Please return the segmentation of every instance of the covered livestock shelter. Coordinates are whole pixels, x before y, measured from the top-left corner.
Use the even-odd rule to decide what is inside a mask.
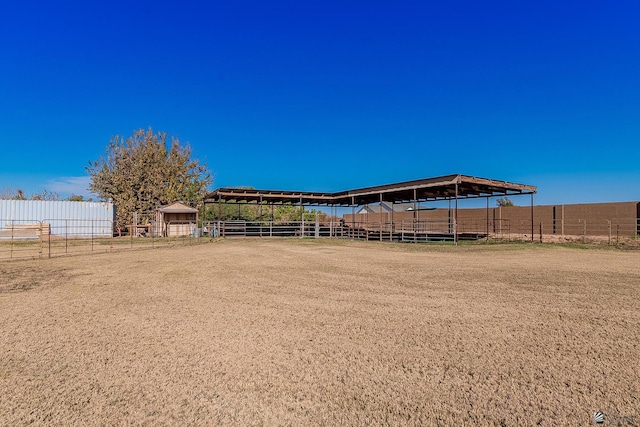
[[[180,202],[175,202],[169,205],[159,207],[156,211],[156,224],[161,228],[155,232],[163,237],[172,237],[187,236],[193,234],[198,222],[198,210]]]
[[[533,236],[533,196],[538,189],[534,186],[456,174],[443,176],[389,184],[343,191],[334,193],[299,191],[263,190],[241,188],[220,188],[207,195],[204,203],[250,203],[271,205],[286,204],[303,206],[327,206],[331,208],[333,218],[338,207],[350,207],[352,212],[350,218],[342,222],[352,236],[358,230],[370,226],[358,224],[355,218],[356,207],[373,204],[379,204],[381,213],[385,204],[409,204],[415,216],[408,232],[415,237],[421,232],[418,216],[419,203],[448,200],[452,202],[451,218],[447,220],[447,233],[456,243],[459,237],[458,222],[458,203],[459,199],[486,198],[486,234],[489,234],[489,198],[496,197],[531,195],[530,216],[531,236]],[[379,229],[378,235],[381,241],[385,232],[391,241],[399,232],[398,225],[393,216],[395,209],[391,208],[390,213],[390,221],[386,222],[380,219],[376,225]],[[300,229],[304,230],[304,223]]]

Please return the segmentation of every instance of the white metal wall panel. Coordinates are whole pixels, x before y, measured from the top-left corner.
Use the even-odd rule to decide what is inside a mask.
[[[113,232],[113,222],[115,218],[115,205],[111,202],[83,202],[61,201],[15,200],[0,200],[0,229],[5,229],[17,224],[25,224],[42,222],[50,224],[52,235],[58,235],[70,237],[111,237]]]

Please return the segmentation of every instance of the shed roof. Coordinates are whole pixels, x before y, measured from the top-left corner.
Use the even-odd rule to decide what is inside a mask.
[[[199,211],[196,209],[191,207],[184,204],[180,202],[174,202],[174,203],[164,206],[159,207],[157,210],[164,213],[196,213]]]
[[[491,179],[474,177],[458,174],[444,176],[362,188],[333,193],[298,191],[268,190],[261,190],[242,188],[220,188],[208,194],[206,198],[207,201],[263,202],[281,204],[332,205],[360,205],[379,202],[381,197],[383,201],[388,201],[394,203],[405,203],[411,201],[447,200],[457,198],[463,198],[505,196],[536,193],[538,189],[534,186]]]

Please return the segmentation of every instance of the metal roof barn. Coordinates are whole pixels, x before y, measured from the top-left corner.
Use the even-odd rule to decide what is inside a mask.
[[[35,200],[0,200],[0,239],[5,238],[9,229],[14,236],[17,231],[21,238],[38,237],[35,233],[28,233],[25,231],[38,224],[46,227],[47,232],[53,235],[82,238],[87,237],[112,237],[116,208],[112,202],[45,201]]]

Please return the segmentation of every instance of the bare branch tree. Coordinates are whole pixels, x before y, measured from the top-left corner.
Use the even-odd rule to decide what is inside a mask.
[[[27,197],[22,189],[16,189],[9,187],[4,188],[0,189],[0,199],[9,200],[27,200]]]

